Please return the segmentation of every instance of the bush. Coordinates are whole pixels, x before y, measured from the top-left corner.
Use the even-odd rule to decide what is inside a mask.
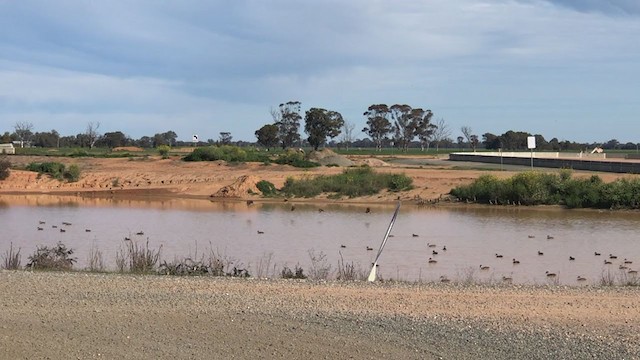
[[[288,196],[307,197],[313,197],[323,193],[333,193],[338,196],[346,196],[352,198],[356,197],[376,194],[385,189],[392,191],[399,191],[411,188],[412,184],[412,179],[403,174],[380,174],[376,173],[369,167],[360,167],[362,168],[345,169],[341,174],[296,180],[292,178],[287,179],[281,191]]]
[[[279,155],[274,162],[278,164],[285,165],[289,165],[300,168],[308,168],[317,167],[321,165],[315,162],[309,161],[305,159],[305,154],[301,152],[290,149],[285,152]]]
[[[25,267],[36,270],[71,270],[76,260],[70,256],[74,253],[73,249],[68,249],[65,245],[60,242],[58,242],[56,246],[50,248],[46,246],[38,246],[35,253],[28,257],[29,262]]]
[[[68,182],[75,182],[79,181],[80,177],[80,173],[81,173],[79,168],[76,164],[72,164],[68,169],[64,171],[63,176]]]
[[[65,179],[70,182],[77,182],[80,178],[80,170],[78,166],[74,164],[67,169],[64,164],[56,162],[45,162],[41,163],[30,163],[26,168],[27,170],[32,171],[38,172],[40,174],[46,174],[52,177],[61,181]]]
[[[284,279],[305,279],[308,277],[303,273],[303,269],[297,265],[296,265],[294,270],[291,270],[289,267],[285,266],[284,267],[281,272],[281,277]]]
[[[0,158],[0,180],[4,180],[8,178],[10,174],[10,169],[11,165],[10,161],[6,159],[6,156],[4,156]]]
[[[157,149],[159,153],[162,157],[164,159],[168,158],[168,155],[170,150],[170,146],[166,145],[159,145],[157,148]]]
[[[268,181],[262,180],[256,183],[256,185],[257,189],[260,190],[265,197],[271,197],[276,195],[277,194],[277,190],[274,184]]]
[[[483,175],[470,184],[452,189],[451,194],[462,200],[484,203],[506,204],[515,203],[526,205],[552,204],[559,205],[564,205],[568,208],[581,208],[640,209],[640,179],[621,179],[605,184],[600,177],[594,175],[589,178],[573,179],[570,171],[564,170],[557,174],[546,174],[538,172],[526,172],[515,175],[511,179],[500,180],[491,175]]]
[[[236,146],[224,145],[222,146],[216,146],[198,147],[190,154],[182,159],[186,161],[214,161],[221,160],[229,162],[269,162],[269,155],[258,152],[254,150],[246,150]]]

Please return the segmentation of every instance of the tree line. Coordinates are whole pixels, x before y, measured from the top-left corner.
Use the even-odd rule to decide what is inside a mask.
[[[5,131],[0,137],[0,143],[17,142],[22,145],[50,148],[57,147],[96,147],[111,148],[127,146],[134,146],[144,148],[153,148],[163,145],[174,147],[196,145],[231,144],[240,146],[255,145],[271,148],[311,147],[315,149],[325,145],[330,147],[347,148],[351,147],[379,149],[393,147],[405,151],[411,148],[429,149],[432,144],[435,148],[467,148],[474,151],[480,148],[491,150],[516,151],[527,150],[527,138],[534,135],[536,139],[536,151],[588,151],[596,147],[600,147],[606,150],[633,150],[640,151],[640,143],[621,143],[615,139],[600,143],[582,143],[554,138],[547,141],[543,135],[511,130],[499,135],[487,132],[480,137],[468,126],[461,126],[459,135],[455,140],[451,138],[452,131],[443,118],[435,119],[432,111],[403,104],[388,105],[384,104],[375,104],[368,107],[363,116],[366,120],[366,125],[361,131],[368,136],[364,138],[355,138],[355,124],[344,119],[342,115],[336,111],[313,107],[301,114],[301,103],[297,101],[290,101],[270,110],[272,122],[264,125],[255,131],[257,142],[234,141],[230,132],[223,131],[217,140],[209,139],[202,141],[195,139],[191,142],[178,140],[178,135],[172,130],[134,139],[119,131],[99,133],[100,122],[88,122],[84,131],[74,135],[62,136],[56,130],[35,132],[32,124],[28,122],[17,122],[12,133]],[[301,127],[307,136],[303,139],[300,133]],[[304,126],[300,125],[304,119]]]

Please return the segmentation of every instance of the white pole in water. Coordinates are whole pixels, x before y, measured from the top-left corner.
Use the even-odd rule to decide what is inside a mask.
[[[375,259],[370,273],[368,279],[369,282],[374,282],[376,279],[376,275],[377,263],[379,258],[386,243],[392,228],[394,224],[398,214],[401,204],[399,201],[398,203],[393,216],[384,237]]]

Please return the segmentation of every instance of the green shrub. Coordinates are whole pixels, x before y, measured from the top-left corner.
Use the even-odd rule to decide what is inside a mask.
[[[279,155],[274,161],[275,163],[283,165],[289,165],[300,168],[308,168],[317,167],[321,164],[314,162],[305,159],[305,154],[301,152],[290,149],[285,152]]]
[[[6,156],[3,156],[0,160],[0,180],[4,180],[8,178],[10,174],[10,169],[11,165],[10,161],[6,159]]]
[[[269,154],[262,153],[254,150],[255,149],[244,149],[236,146],[225,145],[221,146],[216,146],[198,147],[191,153],[182,159],[186,161],[212,161],[223,160],[229,162],[270,162]]]
[[[157,148],[157,149],[159,153],[162,157],[164,159],[168,158],[168,155],[171,148],[167,145],[159,145]]]
[[[56,162],[44,162],[42,163],[30,163],[26,168],[27,170],[32,171],[38,172],[40,174],[46,174],[58,180],[62,180],[65,168],[64,164]]]
[[[38,246],[35,253],[28,257],[29,262],[25,267],[36,270],[71,270],[76,260],[70,256],[74,253],[73,249],[68,249],[65,245],[60,242],[59,241],[55,247]]]
[[[380,174],[376,173],[369,167],[345,169],[341,174],[296,180],[292,178],[287,179],[281,191],[288,196],[305,197],[313,197],[323,193],[333,193],[334,195],[345,196],[352,198],[356,197],[376,194],[385,189],[392,191],[397,191],[409,189],[412,185],[412,179],[403,174]]]
[[[595,175],[585,179],[573,179],[569,170],[563,170],[556,174],[546,174],[538,172],[526,172],[515,175],[510,179],[500,180],[491,175],[483,175],[470,184],[453,188],[450,193],[462,200],[484,203],[508,204],[513,203],[528,205],[550,204],[563,205],[569,208],[581,208],[640,209],[640,179],[621,179],[608,183],[604,183],[601,178]]]
[[[262,180],[256,183],[256,185],[257,189],[261,191],[262,195],[266,197],[271,197],[276,195],[277,194],[277,190],[274,184],[270,182],[265,180]]]
[[[79,181],[81,172],[79,168],[76,164],[73,164],[69,166],[69,168],[64,171],[63,176],[68,182],[75,182]]]
[[[27,170],[32,171],[38,172],[40,174],[46,174],[56,179],[61,181],[65,179],[70,182],[74,182],[80,180],[80,170],[78,166],[74,164],[67,169],[64,164],[56,162],[45,162],[41,163],[30,163],[26,168]]]

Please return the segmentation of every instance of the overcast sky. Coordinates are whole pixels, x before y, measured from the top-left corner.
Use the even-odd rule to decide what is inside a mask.
[[[11,131],[18,120],[32,122],[36,131],[56,130],[66,136],[83,132],[89,121],[101,122],[100,132],[121,131],[134,138],[174,130],[182,141],[197,133],[201,139],[218,139],[220,131],[229,131],[235,140],[255,141],[254,130],[272,121],[269,109],[289,100],[301,101],[303,110],[320,107],[340,112],[346,120],[356,125],[357,138],[365,138],[363,113],[369,105],[402,103],[433,110],[435,118],[443,118],[457,138],[461,126],[470,126],[477,135],[517,130],[563,140],[640,142],[640,0],[438,0],[230,1],[144,1],[0,0],[0,132]]]

